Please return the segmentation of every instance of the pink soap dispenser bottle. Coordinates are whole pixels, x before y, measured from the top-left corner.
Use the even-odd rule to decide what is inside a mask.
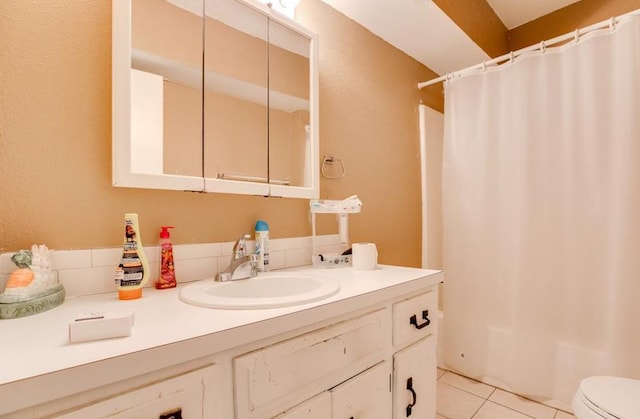
[[[159,244],[161,251],[161,262],[160,275],[155,283],[155,289],[161,289],[174,288],[177,284],[175,274],[172,243],[170,237],[169,229],[174,228],[173,226],[162,226],[161,228]]]

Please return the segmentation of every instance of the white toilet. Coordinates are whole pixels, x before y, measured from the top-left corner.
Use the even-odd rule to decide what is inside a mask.
[[[580,419],[640,419],[640,380],[636,380],[627,378],[606,376],[594,376],[582,380],[573,400],[572,406],[575,416]]]

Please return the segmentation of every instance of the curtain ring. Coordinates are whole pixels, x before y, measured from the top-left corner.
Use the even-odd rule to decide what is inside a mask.
[[[616,22],[615,17],[611,17],[609,23],[609,27],[611,32],[613,32],[615,30]]]
[[[453,80],[455,73],[447,73],[446,76],[446,81],[447,83],[451,81],[452,80]]]
[[[544,39],[540,44],[540,48],[541,54],[544,54],[546,51],[546,45]]]
[[[577,43],[578,43],[580,35],[579,33],[579,29],[576,29],[574,32],[574,42]]]
[[[482,68],[483,72],[486,72],[487,68],[487,66],[486,61],[483,61],[482,64]]]
[[[512,62],[514,61],[514,52],[512,51],[510,51],[510,56],[509,61]]]

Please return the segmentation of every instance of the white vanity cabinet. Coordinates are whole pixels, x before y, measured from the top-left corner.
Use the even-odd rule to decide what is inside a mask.
[[[278,419],[331,418],[397,419],[410,417],[424,419],[435,418],[436,360],[435,356],[437,325],[432,316],[437,313],[437,292],[434,287],[423,292],[388,302],[380,309],[343,322],[236,357],[234,361],[237,418],[261,418],[272,417],[279,411]]]
[[[52,333],[51,343],[42,338],[39,345],[27,342],[27,346],[43,352],[42,359],[65,367],[0,384],[0,418],[104,418],[303,419],[398,419],[404,418],[435,419],[437,285],[443,279],[440,272],[386,266],[366,275],[352,270],[328,270],[322,275],[342,281],[341,295],[334,300],[292,308],[244,311],[214,310],[184,305],[177,299],[177,290],[160,291],[148,290],[144,299],[127,303],[137,308],[135,331],[130,338],[62,346],[58,345],[67,324],[80,306],[120,305],[112,296],[92,296],[71,301],[53,311],[53,320],[35,316],[26,319],[35,330],[43,330],[49,323],[63,331]],[[24,364],[38,360],[0,347],[0,356]],[[90,350],[103,352],[92,361],[73,365],[69,360],[90,354]],[[18,336],[25,326],[12,331],[8,334]],[[16,369],[0,369],[1,376]],[[125,347],[119,354],[112,347]]]
[[[435,404],[437,371],[436,350],[437,322],[437,292],[434,288],[429,291],[393,304],[393,340],[395,352],[393,356],[393,419],[409,418],[430,419],[435,419],[436,411]]]

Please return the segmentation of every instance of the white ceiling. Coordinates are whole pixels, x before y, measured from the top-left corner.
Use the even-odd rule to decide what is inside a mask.
[[[486,0],[508,29],[514,28],[572,4],[580,0]]]
[[[323,0],[323,1],[383,39],[414,58],[435,72],[441,75],[471,66],[491,58],[479,47],[431,0]],[[508,28],[513,28],[564,7],[579,0],[486,0]]]

